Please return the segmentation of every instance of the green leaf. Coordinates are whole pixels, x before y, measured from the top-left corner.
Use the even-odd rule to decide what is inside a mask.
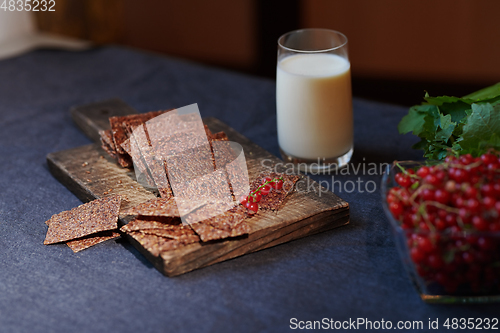
[[[464,123],[465,121],[466,123],[466,119],[464,119],[464,122],[461,122],[457,123],[453,132],[453,137],[457,138],[458,137],[463,133],[463,129]]]
[[[428,141],[424,138],[422,138],[421,141],[413,145],[412,148],[418,150],[426,150],[429,144]]]
[[[423,150],[425,158],[432,159],[444,159],[449,153],[457,156],[461,154],[470,153],[476,156],[482,154],[491,148],[500,149],[500,91],[500,83],[463,97],[444,96],[432,97],[426,92],[424,98],[426,102],[410,108],[408,114],[399,122],[398,131],[403,134],[411,132],[421,138],[420,142],[414,145],[413,148]]]
[[[475,101],[483,101],[488,99],[492,99],[496,97],[500,96],[500,83],[497,83],[497,84],[484,88],[480,90],[467,95],[462,98],[467,99],[471,99]]]
[[[435,120],[439,119],[439,112],[437,107],[432,105],[421,105],[417,106],[414,106],[410,109],[408,114],[404,117],[402,119],[398,125],[398,130],[400,134],[405,134],[411,131],[415,135],[420,136],[424,135],[429,136],[429,132],[434,132],[437,125],[434,126]]]
[[[448,145],[442,144],[437,141],[435,141],[431,143],[433,144],[429,144],[428,148],[425,153],[424,156],[430,159],[437,160],[442,159],[447,155],[448,155],[450,147]]]
[[[439,110],[442,114],[446,115],[450,115],[453,122],[457,123],[464,119],[467,116],[466,111],[471,109],[471,108],[470,104],[468,104],[462,101],[458,101],[454,103],[445,103],[440,106],[439,105]]]
[[[450,119],[452,118],[450,114],[446,115],[441,114],[440,117],[439,127],[441,128],[436,134],[435,138],[446,143],[448,141],[452,134],[455,128],[456,125],[457,124]]]
[[[426,97],[424,98],[428,103],[433,105],[440,106],[444,104],[452,104],[457,102],[461,102],[468,105],[472,104],[475,100],[468,98],[463,98],[448,96],[440,96],[436,97]]]
[[[424,123],[418,134],[419,136],[427,139],[428,140],[433,140],[440,123],[440,114],[436,106],[427,105],[423,105],[420,109],[425,109]]]
[[[441,160],[445,158],[449,153],[448,150],[442,150],[438,153],[437,154],[437,158],[435,159],[440,160]]]
[[[418,135],[422,130],[422,128],[425,122],[424,117],[425,119],[425,112],[419,111],[419,106],[415,106],[409,109],[408,115],[404,116],[398,125],[398,130],[400,134],[405,134],[409,132],[413,132],[413,134]]]
[[[455,154],[453,155],[458,155],[460,152],[461,154],[462,148],[459,142],[460,142],[461,138],[459,140],[458,138],[456,142],[452,144],[452,152]]]
[[[472,104],[472,112],[468,117],[467,123],[463,127],[463,132],[461,136],[460,145],[463,151],[470,153],[476,156],[480,154],[489,148],[500,148],[500,105],[492,105],[487,103],[485,104]]]

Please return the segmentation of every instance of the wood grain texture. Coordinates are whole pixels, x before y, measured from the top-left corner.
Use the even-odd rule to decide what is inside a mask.
[[[296,186],[295,191],[287,198],[279,212],[261,211],[250,219],[251,232],[246,236],[211,242],[190,244],[174,250],[162,253],[156,258],[131,237],[125,236],[159,271],[168,276],[174,276],[248,253],[260,250],[309,235],[344,225],[349,223],[349,204],[329,191],[323,192],[319,191],[319,185],[307,177],[303,175]],[[122,208],[131,207],[155,197],[153,192],[142,187],[135,179],[133,171],[119,167],[114,160],[107,157],[97,143],[51,154],[46,157],[52,174],[85,202],[111,194],[122,194],[128,201]],[[250,180],[254,178],[263,171],[262,161],[266,160],[265,165],[282,163],[282,161],[215,118],[207,118],[203,120],[213,132],[224,131],[231,140],[242,144],[245,153]],[[75,118],[78,124],[87,128],[96,128],[88,125],[89,119],[83,124],[78,123],[86,116],[81,115]],[[129,221],[122,215],[119,223],[124,224]],[[316,191],[307,191],[312,187]]]
[[[120,99],[115,98],[86,105],[75,107],[70,110],[74,121],[90,139],[96,142],[100,142],[99,130],[105,130],[110,128],[109,117],[116,116],[124,116],[136,113],[138,112]]]
[[[122,41],[124,34],[124,7],[123,0],[59,0],[51,2],[47,1],[47,7],[51,7],[53,11],[44,10],[44,2],[40,2],[37,10],[34,10],[36,3],[32,1],[33,14],[39,30],[53,34],[88,40],[97,44],[116,43]]]

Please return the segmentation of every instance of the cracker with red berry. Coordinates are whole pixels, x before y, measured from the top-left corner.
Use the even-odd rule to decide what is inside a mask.
[[[256,214],[259,208],[267,210],[277,211],[281,208],[287,197],[293,190],[296,182],[301,178],[297,175],[290,175],[272,172],[268,174],[259,176],[250,186],[250,194],[241,196],[239,200],[242,205],[247,208],[249,214]]]

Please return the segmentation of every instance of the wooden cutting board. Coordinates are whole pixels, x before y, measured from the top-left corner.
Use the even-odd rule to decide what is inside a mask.
[[[297,184],[296,189],[287,199],[277,213],[260,210],[258,214],[250,219],[251,231],[248,235],[225,240],[191,244],[154,256],[131,237],[124,235],[159,271],[168,276],[175,276],[222,261],[344,225],[349,224],[349,204],[329,191],[319,191],[319,184],[304,176]],[[100,148],[100,144],[96,143],[47,155],[47,160],[50,170],[54,176],[84,202],[90,201],[111,194],[124,195],[128,201],[123,210],[156,197],[152,190],[145,189],[136,181],[134,171],[122,168]],[[108,117],[136,113],[138,112],[117,98],[72,109],[72,116],[78,126],[93,140],[99,141],[98,130],[109,128]],[[255,179],[264,169],[261,163],[266,158],[265,165],[282,163],[282,161],[222,122],[214,118],[204,118],[204,123],[214,132],[224,131],[231,141],[239,142],[244,149],[250,180]],[[119,225],[128,223],[127,217],[120,216]]]

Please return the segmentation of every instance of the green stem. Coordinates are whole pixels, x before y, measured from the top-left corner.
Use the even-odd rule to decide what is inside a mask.
[[[399,164],[399,162],[397,162],[395,163],[398,168],[406,175],[410,176],[412,178],[420,178],[415,174],[410,174],[404,167]]]
[[[284,179],[282,175],[281,177],[277,178],[273,178],[272,180],[268,181],[265,182],[258,187],[257,188],[257,189],[250,193],[249,196],[254,197],[259,190],[267,185],[272,182],[275,182],[279,180],[284,181]]]

